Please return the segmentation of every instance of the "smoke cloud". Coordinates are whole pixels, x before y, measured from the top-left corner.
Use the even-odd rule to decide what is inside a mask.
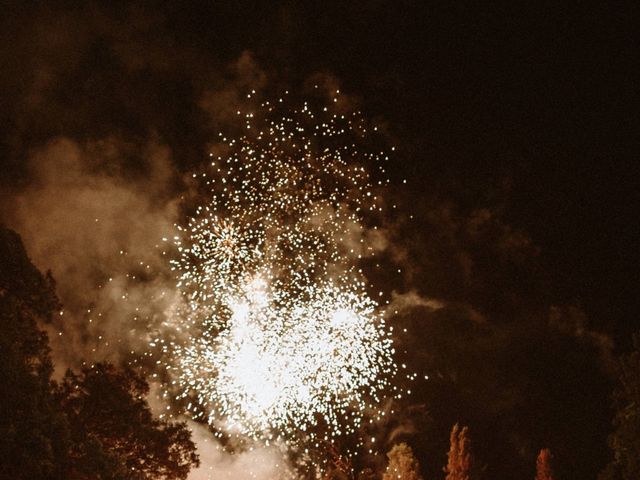
[[[162,237],[169,235],[177,218],[177,200],[171,196],[176,176],[167,147],[150,143],[138,153],[144,157],[145,171],[135,176],[124,174],[122,162],[128,152],[127,147],[114,138],[83,145],[66,138],[57,138],[35,152],[29,160],[30,184],[12,199],[12,208],[3,220],[21,234],[32,259],[41,270],[51,270],[58,282],[57,290],[65,308],[52,325],[52,345],[59,369],[77,365],[80,360],[102,359],[119,362],[125,361],[122,353],[140,349],[146,340],[143,332],[132,327],[132,318],[142,316],[137,309],[151,301],[170,296],[171,286],[165,274],[166,264],[159,249]],[[149,279],[130,289],[133,265],[140,275],[148,275]]]
[[[189,480],[237,479],[241,478],[254,479],[269,479],[280,480],[297,478],[295,474],[288,466],[286,455],[275,446],[255,448],[243,452],[231,454],[223,451],[220,446],[213,438],[209,430],[202,425],[192,422],[188,422],[193,434],[193,440],[197,444],[201,462],[201,467],[191,472]]]
[[[0,20],[0,56],[7,60],[0,71],[1,139],[0,219],[20,234],[33,261],[42,270],[51,269],[64,310],[48,328],[58,371],[85,361],[108,360],[120,363],[135,359],[163,329],[180,300],[168,264],[168,241],[197,189],[190,176],[206,160],[219,131],[233,128],[237,111],[250,89],[283,90],[279,76],[270,71],[256,48],[248,50],[241,30],[236,50],[218,40],[216,50],[192,40],[177,11],[134,4],[109,8],[92,3],[63,11],[54,6],[12,6]],[[540,447],[551,447],[570,475],[586,477],[603,463],[609,418],[602,406],[608,403],[612,342],[594,329],[578,302],[564,303],[555,295],[553,280],[541,264],[542,251],[525,233],[514,228],[501,216],[504,204],[479,201],[464,205],[423,192],[407,191],[400,182],[389,193],[397,206],[382,228],[366,230],[365,241],[377,251],[374,262],[390,267],[369,276],[372,290],[385,292],[386,311],[394,330],[399,363],[408,365],[401,373],[417,372],[417,380],[407,383],[413,394],[390,407],[386,423],[380,425],[379,445],[409,440],[431,478],[439,474],[451,424],[459,421],[469,424],[490,477],[525,478]],[[234,455],[223,452],[205,427],[191,423],[203,465],[191,478],[269,478],[288,470],[278,449],[259,449]],[[335,74],[305,71],[296,79],[304,91],[316,87],[328,94],[342,87]],[[359,237],[346,235],[355,254],[360,253]],[[399,158],[409,164],[430,161],[416,151],[417,158]],[[346,109],[365,102],[342,95]],[[199,34],[216,36],[216,28],[206,24]]]
[[[117,363],[126,363],[148,349],[148,343],[170,320],[172,311],[181,300],[175,288],[175,281],[169,269],[165,239],[175,233],[173,224],[179,221],[179,204],[190,192],[172,164],[168,147],[151,142],[139,151],[145,169],[137,173],[128,172],[123,162],[130,149],[116,138],[84,145],[67,138],[56,138],[29,158],[30,184],[11,200],[11,208],[5,208],[3,221],[21,234],[34,263],[42,270],[51,270],[57,280],[57,291],[64,307],[52,324],[43,326],[48,330],[58,375],[82,363],[106,360]],[[188,421],[203,464],[190,475],[190,479],[231,478],[269,479],[291,477],[284,455],[273,448],[253,448],[245,453],[228,454],[204,426]],[[150,398],[152,404],[162,404],[155,411],[163,412],[164,406],[156,388]]]
[[[168,243],[162,241],[176,234],[174,224],[181,222],[181,208],[194,194],[188,168],[205,160],[207,146],[213,138],[213,129],[229,124],[246,89],[264,87],[267,78],[247,51],[227,65],[202,60],[202,53],[181,45],[167,49],[164,37],[150,33],[164,30],[165,17],[134,8],[129,13],[139,20],[127,27],[99,8],[94,6],[80,11],[60,13],[42,8],[3,30],[14,36],[15,60],[0,75],[0,84],[13,96],[4,113],[12,116],[12,128],[2,142],[8,154],[5,172],[13,175],[0,197],[0,220],[19,232],[34,263],[43,271],[51,270],[64,308],[51,324],[43,326],[49,333],[57,375],[84,362],[107,361],[125,364],[147,350],[149,341],[163,331],[180,300],[168,262]],[[284,456],[272,448],[255,448],[245,453],[227,454],[205,427],[189,421],[203,465],[191,474],[191,479],[226,478],[271,479],[290,474]],[[167,108],[166,81],[178,88],[194,88],[185,98],[189,106],[175,104]],[[105,90],[91,96],[90,107],[74,100],[95,88]],[[96,48],[103,50],[103,65],[88,66],[84,62],[96,55]],[[146,71],[151,73],[143,83],[132,80]],[[121,79],[104,77],[111,68]],[[153,394],[149,402],[163,402]],[[26,81],[12,83],[23,76]],[[80,91],[72,85],[84,85]]]

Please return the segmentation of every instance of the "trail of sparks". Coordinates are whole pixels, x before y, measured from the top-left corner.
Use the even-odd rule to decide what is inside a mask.
[[[385,154],[363,148],[370,129],[358,113],[340,114],[321,107],[316,114],[308,103],[287,112],[281,104],[265,102],[253,112],[241,113],[243,133],[233,140],[222,136],[208,173],[196,176],[207,187],[207,201],[198,207],[175,241],[180,255],[171,264],[178,278],[178,286],[189,306],[176,314],[184,338],[172,342],[168,368],[181,400],[194,418],[205,420],[217,429],[261,441],[292,440],[301,436],[320,441],[358,431],[367,415],[378,411],[396,370],[390,333],[375,300],[369,296],[359,261],[373,252],[362,217],[383,207],[365,165],[377,165],[382,173]]]

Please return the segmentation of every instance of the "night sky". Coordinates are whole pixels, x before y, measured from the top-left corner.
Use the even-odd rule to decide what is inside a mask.
[[[433,379],[418,386],[401,419],[385,427],[389,444],[401,437],[413,446],[429,478],[439,478],[452,423],[468,424],[489,478],[532,478],[536,452],[547,445],[555,452],[563,478],[594,478],[611,457],[605,445],[610,428],[611,358],[631,347],[631,334],[638,331],[640,257],[637,228],[640,199],[637,169],[639,147],[637,76],[637,7],[630,2],[579,2],[572,5],[555,2],[423,2],[373,0],[346,2],[126,2],[3,2],[0,27],[0,219],[23,237],[27,250],[40,270],[52,269],[62,301],[73,313],[96,294],[85,280],[100,278],[118,264],[109,253],[140,238],[137,230],[160,234],[169,203],[185,190],[184,178],[206,160],[211,142],[242,95],[253,87],[273,95],[288,89],[303,96],[310,82],[338,88],[368,116],[381,124],[395,152],[388,171],[392,181],[385,198],[399,207],[384,222],[390,246],[387,262],[403,265],[403,275],[372,273],[372,281],[407,302],[395,320],[411,332],[398,340],[408,364]],[[78,186],[89,178],[111,198],[144,209],[146,220],[126,217],[127,226],[116,223],[119,210],[110,211],[113,223],[96,239],[82,216],[101,211],[85,205]],[[69,363],[90,343],[83,332],[73,354],[57,351]],[[149,159],[165,158],[161,171],[149,175]],[[431,299],[445,306],[434,310],[417,299]],[[137,192],[129,197],[118,196],[123,185]],[[71,219],[52,223],[64,208]],[[75,228],[79,237],[69,243],[68,228]],[[69,245],[81,246],[82,254],[64,250]]]

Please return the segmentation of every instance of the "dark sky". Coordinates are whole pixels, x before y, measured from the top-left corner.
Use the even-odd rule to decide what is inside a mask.
[[[560,282],[562,294],[578,299],[605,330],[625,336],[637,328],[638,239],[633,233],[639,204],[636,168],[638,147],[637,92],[633,70],[637,41],[633,27],[636,10],[632,5],[587,2],[567,6],[552,2],[484,2],[481,7],[457,2],[348,2],[200,2],[160,7],[152,2],[137,2],[135,7],[92,8],[68,1],[37,10],[12,1],[3,6],[3,81],[4,152],[3,161],[11,161],[14,129],[27,129],[12,112],[19,100],[14,91],[34,81],[27,65],[36,55],[48,55],[30,46],[24,28],[60,30],[61,48],[88,49],[77,72],[64,72],[70,85],[61,85],[57,101],[75,110],[96,102],[103,113],[121,129],[145,131],[143,115],[153,113],[154,106],[147,107],[148,112],[122,112],[123,106],[103,104],[128,100],[129,91],[145,91],[144,71],[132,77],[127,85],[105,69],[110,29],[119,22],[127,26],[128,40],[140,42],[139,56],[166,56],[167,64],[182,61],[171,56],[193,56],[183,63],[199,62],[201,71],[181,72],[169,67],[165,85],[155,83],[146,100],[169,102],[164,134],[170,142],[191,145],[190,162],[198,155],[197,135],[190,124],[199,121],[184,100],[195,94],[193,77],[205,82],[206,72],[235,59],[245,50],[253,52],[260,66],[284,84],[294,85],[317,71],[335,74],[349,93],[359,96],[368,112],[383,117],[391,126],[404,157],[395,173],[411,178],[406,192],[451,197],[466,203],[500,205],[509,222],[531,234]],[[73,119],[60,119],[55,126],[32,118],[26,134],[38,140],[69,129],[95,135],[96,125],[73,125]],[[94,10],[112,18],[75,23],[82,10]],[[72,45],[67,37],[77,36],[80,43],[93,27],[92,44]],[[65,62],[65,51],[58,51],[51,62]],[[107,27],[94,27],[101,21],[112,23]]]
[[[632,36],[634,13],[629,6],[585,2],[572,6],[551,2],[491,2],[474,6],[444,2],[357,2],[317,3],[315,8],[292,5],[256,14],[267,19],[249,38],[259,56],[296,76],[317,68],[334,72],[350,90],[362,95],[368,108],[387,117],[407,151],[403,174],[411,178],[410,186],[418,195],[425,190],[471,202],[503,202],[507,219],[531,234],[562,281],[567,295],[578,297],[605,328],[621,328],[626,333],[637,328],[638,254],[632,231],[639,205],[637,167],[638,138],[637,93],[631,73],[638,40]],[[245,37],[242,27],[235,33]]]
[[[528,460],[543,438],[521,438],[542,412],[549,413],[551,425],[565,422],[560,412],[578,392],[596,391],[592,402],[608,401],[601,380],[584,386],[574,372],[592,366],[594,343],[574,345],[568,337],[550,337],[535,322],[555,306],[593,336],[609,335],[619,351],[630,347],[630,334],[640,329],[637,318],[640,260],[637,227],[640,199],[637,169],[639,138],[637,78],[633,73],[638,49],[636,6],[631,3],[593,2],[475,2],[387,1],[351,2],[176,2],[173,6],[158,2],[58,2],[54,5],[4,2],[0,16],[0,182],[4,215],[10,217],[14,199],[37,180],[27,160],[54,138],[65,137],[82,144],[116,137],[125,156],[116,163],[131,177],[145,171],[138,154],[150,138],[170,148],[174,167],[185,173],[205,159],[215,125],[202,105],[208,91],[226,92],[228,82],[240,90],[258,82],[273,90],[299,87],[314,74],[335,78],[368,115],[384,123],[397,147],[390,196],[401,205],[398,231],[416,271],[399,287],[446,300],[455,306],[446,315],[452,325],[461,321],[459,340],[486,366],[487,384],[503,389],[509,413],[532,405],[517,399],[535,397],[513,367],[504,369],[512,360],[540,385],[555,389],[559,399],[530,401],[538,408],[502,427],[516,452]],[[433,416],[442,408],[444,421],[431,427],[440,432],[461,416],[488,436],[503,411],[482,407],[491,394],[477,385],[462,393],[446,383],[446,371],[441,390],[423,392]],[[470,359],[459,360],[447,342],[455,329],[433,327],[433,351],[452,355],[453,377],[473,383],[476,365]],[[607,418],[604,412],[591,432],[587,427],[580,433],[597,439],[583,445],[587,456],[604,446]],[[570,427],[584,424],[587,410],[568,413],[567,425],[550,436],[558,446],[571,435]],[[591,479],[606,459],[602,452],[579,470]],[[469,401],[469,414],[451,413],[443,405],[450,399]],[[553,362],[568,365],[561,380],[541,378]],[[539,359],[534,341],[550,342],[549,358]],[[259,73],[235,63],[247,51]],[[467,327],[474,314],[489,319],[489,327]],[[524,467],[516,461],[501,474],[514,475]],[[425,353],[421,361],[435,369],[438,362]],[[416,222],[404,222],[413,213]]]

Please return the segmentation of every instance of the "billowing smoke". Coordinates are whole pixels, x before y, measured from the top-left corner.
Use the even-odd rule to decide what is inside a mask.
[[[152,338],[164,333],[166,317],[181,303],[167,260],[167,242],[184,216],[180,208],[198,193],[189,175],[207,159],[219,132],[229,126],[250,89],[280,89],[262,56],[243,49],[271,43],[272,37],[253,36],[252,27],[230,32],[246,19],[203,26],[193,37],[173,7],[149,9],[136,2],[126,6],[102,7],[93,3],[62,11],[52,4],[15,7],[0,19],[0,53],[5,61],[0,71],[1,121],[0,219],[22,235],[29,254],[40,269],[51,269],[65,310],[48,328],[58,369],[98,360],[152,364],[154,359],[140,356]],[[588,478],[607,460],[604,433],[609,430],[607,377],[611,348],[610,339],[593,331],[579,304],[566,306],[555,294],[553,280],[541,266],[543,253],[527,236],[505,222],[503,198],[484,184],[476,185],[477,193],[461,192],[461,205],[428,189],[443,184],[440,193],[466,189],[467,185],[434,170],[428,184],[402,184],[393,191],[397,205],[382,228],[364,233],[367,244],[374,246],[380,269],[364,269],[376,289],[390,294],[387,312],[402,365],[419,374],[401,408],[389,404],[376,444],[388,449],[396,441],[409,440],[430,478],[439,475],[451,424],[459,421],[469,424],[489,474],[496,478],[526,478],[540,446],[551,447],[566,472]],[[284,467],[277,449],[260,449],[233,456],[223,452],[202,426],[193,426],[204,464],[193,476],[248,478],[246,465],[261,464],[254,478],[273,478],[274,469]],[[303,71],[299,83],[333,92],[340,88],[334,76]],[[413,151],[402,172],[430,172],[424,152]],[[266,24],[293,27],[286,9],[277,10]],[[367,77],[371,90],[394,79]],[[291,69],[286,48],[272,54]],[[286,28],[292,42],[310,35]],[[219,38],[235,38],[241,47],[232,48]],[[475,168],[475,158],[469,158],[462,168]],[[216,37],[219,28],[227,28],[227,37]],[[407,117],[422,106],[412,105]],[[244,44],[246,32],[254,41]]]
[[[169,255],[163,239],[175,235],[175,225],[182,221],[180,208],[194,194],[189,176],[176,166],[175,151],[160,139],[157,130],[165,128],[152,119],[146,127],[153,129],[143,136],[123,134],[114,126],[111,133],[99,126],[105,111],[87,111],[78,106],[76,112],[93,131],[80,132],[72,116],[59,118],[68,134],[46,136],[47,126],[41,138],[31,140],[33,144],[16,145],[16,156],[27,154],[17,168],[26,181],[12,185],[2,200],[1,220],[20,234],[33,261],[42,271],[51,270],[63,308],[52,324],[43,326],[48,330],[58,376],[67,368],[103,360],[119,363],[142,363],[151,338],[163,330],[167,320],[182,300],[175,288],[175,276],[169,269]],[[235,478],[250,471],[246,466],[255,465],[250,478],[274,478],[274,471],[288,472],[284,458],[272,449],[253,449],[248,453],[233,455],[225,452],[206,429],[191,422],[201,455],[202,466],[192,478]],[[263,76],[248,52],[211,77],[230,78],[221,87],[212,82],[193,100],[203,108],[200,120],[220,125],[228,121],[225,111],[232,109],[244,86],[263,82]],[[45,45],[52,32],[41,32],[35,38],[43,51],[36,51],[42,80],[26,86],[22,95],[31,99],[19,114],[28,123],[40,115],[40,122],[54,123],[47,97],[48,87],[55,84],[56,76],[73,70],[82,55],[82,39],[62,38],[63,42],[75,45],[78,50],[76,59],[61,59]],[[142,64],[136,61],[138,39],[127,38],[114,52],[114,61],[127,70],[151,67],[161,70],[165,67],[146,57]],[[101,26],[100,30],[116,36],[123,32],[92,11],[91,21]],[[211,137],[203,135],[200,150],[204,151]],[[28,131],[13,132],[16,139],[28,137]],[[83,40],[89,41],[96,33],[89,30]],[[129,110],[144,115],[134,104]],[[184,155],[183,144],[175,147]]]
[[[57,291],[64,307],[52,324],[43,326],[48,330],[58,376],[67,368],[77,367],[82,363],[103,360],[119,363],[130,363],[147,350],[150,339],[160,331],[181,298],[175,287],[175,277],[169,270],[169,260],[162,239],[175,233],[174,223],[179,222],[179,202],[189,191],[172,165],[168,148],[155,144],[145,145],[139,153],[143,158],[144,169],[136,174],[124,173],[123,159],[127,156],[127,146],[115,139],[84,145],[66,138],[58,138],[36,151],[29,160],[30,184],[11,200],[11,208],[6,208],[3,221],[21,234],[32,260],[42,270],[51,270],[57,282]],[[238,478],[239,474],[252,473],[249,478],[274,478],[275,472],[287,470],[285,457],[272,448],[233,455],[225,452],[206,428],[190,422],[203,464],[191,478]]]
[[[283,480],[294,479],[297,475],[288,465],[287,453],[275,446],[253,448],[237,453],[228,453],[220,448],[219,444],[212,436],[210,431],[200,423],[189,422],[194,441],[197,445],[202,464],[199,468],[191,472],[189,479],[194,480],[229,479],[274,479]]]
[[[155,247],[162,236],[172,231],[177,212],[176,202],[171,195],[176,172],[171,165],[168,148],[150,144],[141,153],[147,168],[136,178],[126,178],[120,169],[125,152],[121,143],[114,139],[82,145],[69,139],[58,138],[36,151],[29,160],[30,184],[11,200],[12,206],[4,220],[22,235],[33,261],[42,270],[51,270],[58,282],[57,291],[65,306],[52,326],[51,336],[58,367],[76,366],[80,360],[101,358],[117,362],[127,359],[121,354],[139,348],[144,341],[143,330],[135,328],[136,308],[155,298],[170,294],[170,283],[156,273],[165,269],[160,253]],[[154,277],[132,289],[128,288],[131,265],[136,262],[138,272],[153,271]]]
[[[28,181],[4,200],[2,220],[21,234],[34,263],[42,270],[52,270],[63,307],[52,323],[47,325],[58,375],[68,368],[103,360],[119,363],[154,365],[147,346],[158,338],[171,338],[175,333],[175,313],[182,307],[183,297],[176,287],[175,273],[170,271],[169,260],[175,253],[165,240],[176,238],[175,225],[183,223],[184,213],[180,210],[201,193],[189,174],[176,168],[175,152],[155,135],[140,139],[115,134],[97,139],[78,139],[71,136],[58,136],[31,150],[26,161],[25,175]],[[227,68],[232,80],[217,90],[206,90],[198,102],[216,127],[237,126],[236,108],[244,102],[243,89],[249,86],[265,87],[266,76],[257,66],[249,53],[245,52]],[[199,479],[209,471],[214,477],[222,472],[236,472],[245,469],[245,463],[265,464],[264,469],[257,469],[251,478],[273,477],[274,469],[288,472],[283,455],[274,463],[275,447],[251,447],[250,451],[235,455],[225,453],[208,430],[191,421],[204,464],[194,476]],[[341,233],[340,250],[328,255],[342,254],[355,259],[365,254],[379,252],[387,243],[380,231],[365,228],[348,217]],[[336,96],[337,81],[326,74],[313,77],[315,94]],[[343,95],[336,112],[342,114],[352,107],[352,99]],[[330,209],[332,213],[324,222],[340,220],[340,202]],[[344,275],[343,268],[329,265],[327,275]],[[160,401],[169,406],[167,396],[160,396]],[[321,221],[322,212],[318,211],[314,221]],[[378,208],[384,203],[378,198]]]

